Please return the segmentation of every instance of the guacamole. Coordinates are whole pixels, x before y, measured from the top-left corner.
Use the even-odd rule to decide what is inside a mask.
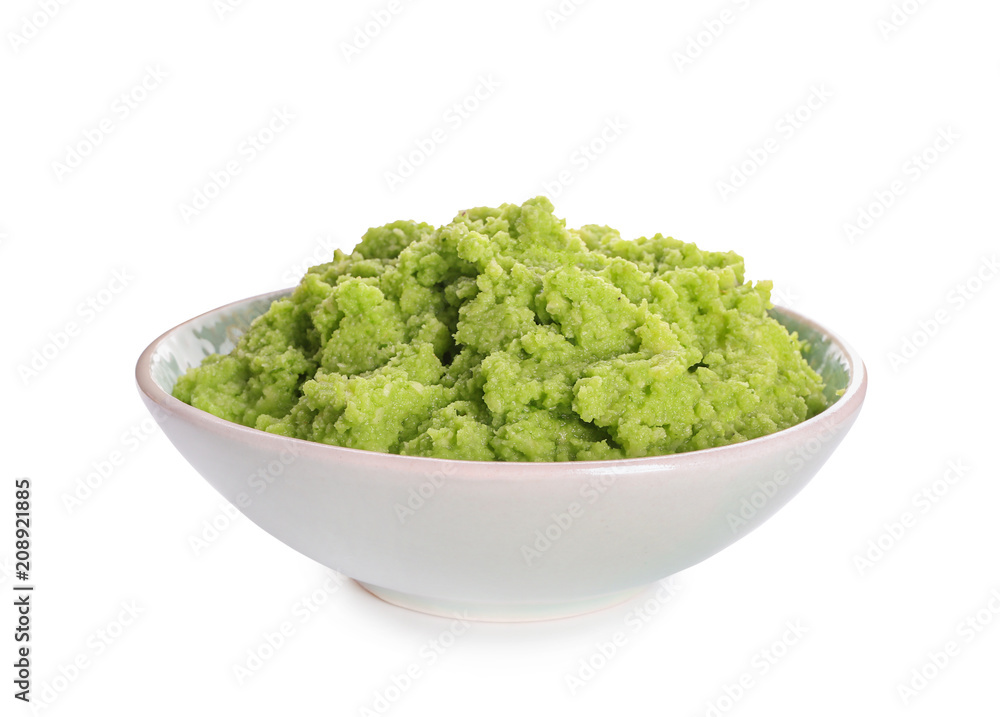
[[[256,319],[229,355],[212,355],[180,378],[172,391],[178,399],[227,420],[273,433],[339,446],[406,455],[487,461],[569,461],[651,456],[725,445],[769,434],[801,422],[826,408],[822,379],[805,361],[803,343],[767,314],[771,281],[744,282],[744,259],[732,252],[710,252],[660,234],[627,241],[610,227],[593,225],[568,230],[548,199],[540,196],[521,205],[469,209],[441,228],[404,220],[369,230],[351,254],[336,251],[331,262],[312,267],[293,291]]]

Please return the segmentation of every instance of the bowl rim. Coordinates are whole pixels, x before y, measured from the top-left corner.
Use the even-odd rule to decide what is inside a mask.
[[[152,375],[152,360],[164,342],[210,314],[220,313],[254,301],[272,301],[292,293],[292,287],[263,293],[228,303],[197,315],[163,332],[144,349],[136,363],[135,376],[138,389],[146,400],[160,409],[160,417],[176,417],[210,433],[249,443],[271,445],[277,453],[283,449],[321,461],[363,464],[370,468],[397,472],[412,471],[426,474],[435,473],[435,465],[447,475],[523,478],[526,473],[552,473],[555,468],[562,474],[589,475],[644,472],[686,468],[711,461],[743,460],[753,454],[770,452],[786,444],[793,445],[828,426],[852,421],[863,403],[867,390],[867,369],[859,354],[838,335],[798,312],[776,304],[774,308],[816,331],[836,347],[847,361],[848,383],[839,399],[822,412],[795,425],[767,435],[728,445],[663,455],[605,460],[536,462],[516,461],[482,461],[399,455],[333,445],[275,434],[229,421],[187,404],[168,393],[157,384]]]

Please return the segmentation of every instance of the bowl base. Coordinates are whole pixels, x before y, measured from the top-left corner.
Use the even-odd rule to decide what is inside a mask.
[[[494,622],[525,622],[572,617],[612,607],[626,601],[648,589],[646,585],[623,591],[575,601],[551,603],[493,603],[454,601],[408,594],[358,581],[354,581],[368,592],[388,603],[418,612],[442,617]]]

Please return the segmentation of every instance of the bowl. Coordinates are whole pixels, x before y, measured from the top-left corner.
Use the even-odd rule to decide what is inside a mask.
[[[363,587],[388,602],[427,613],[483,620],[527,620],[570,616],[617,604],[640,592],[653,583],[708,558],[758,527],[789,501],[814,476],[854,423],[866,395],[866,370],[858,354],[833,333],[789,309],[775,307],[771,315],[811,344],[810,363],[825,379],[831,404],[824,412],[793,427],[738,444],[671,455],[616,460],[549,463],[481,462],[392,455],[326,445],[267,433],[223,420],[170,396],[177,377],[212,353],[228,353],[255,317],[289,289],[234,302],[180,324],[150,343],[137,362],[136,377],[142,399],[174,446],[218,492],[256,524],[293,549],[358,581]]]

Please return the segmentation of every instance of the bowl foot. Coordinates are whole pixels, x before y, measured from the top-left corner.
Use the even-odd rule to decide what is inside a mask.
[[[618,605],[643,592],[648,586],[642,586],[624,591],[568,602],[544,603],[494,603],[454,601],[408,594],[362,582],[355,581],[370,593],[388,603],[414,611],[442,617],[495,622],[524,622],[563,618],[585,614]]]

